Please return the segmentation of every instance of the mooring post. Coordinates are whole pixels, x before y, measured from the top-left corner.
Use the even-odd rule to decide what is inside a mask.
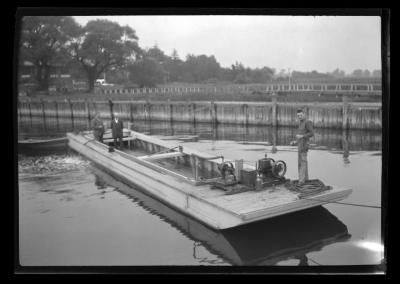
[[[343,109],[342,114],[343,112],[342,119],[342,128],[343,130],[347,130],[348,126],[348,107],[349,109],[348,97],[345,93],[342,97],[343,105]]]
[[[246,104],[244,104],[243,107],[244,123],[246,128],[248,127],[248,105]]]
[[[108,98],[110,112],[111,118],[111,120],[114,119],[113,107],[113,103],[112,99]]]
[[[271,96],[272,104],[272,126],[277,126],[277,98],[278,96],[274,91]]]
[[[169,120],[172,125],[173,122],[173,106],[170,100],[171,99],[168,99],[169,113]]]
[[[191,103],[191,109],[192,121],[194,125],[196,122],[195,114],[195,110],[196,106],[195,103]]]

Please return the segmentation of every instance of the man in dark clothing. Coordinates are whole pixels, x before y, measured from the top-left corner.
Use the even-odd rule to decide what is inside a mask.
[[[103,122],[100,117],[100,113],[96,113],[91,123],[92,125],[93,132],[94,138],[102,143],[103,143],[103,137],[105,130]]]
[[[299,120],[298,134],[296,136],[298,147],[298,159],[299,185],[304,184],[308,179],[308,169],[307,154],[309,147],[309,138],[314,136],[312,122],[306,119],[304,113],[302,109],[297,109],[297,116]]]
[[[119,117],[117,113],[116,114],[115,112],[114,117],[111,123],[112,135],[114,140],[114,144],[116,148],[117,146],[117,140],[118,140],[120,148],[124,147],[123,146],[123,139],[122,141],[123,135],[123,123],[121,119],[119,119]]]

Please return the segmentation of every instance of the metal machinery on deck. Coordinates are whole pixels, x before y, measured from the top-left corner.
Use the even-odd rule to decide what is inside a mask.
[[[266,154],[262,159],[258,160],[256,169],[243,168],[243,161],[235,161],[236,169],[232,162],[223,162],[217,166],[222,176],[211,183],[214,188],[219,188],[225,190],[230,194],[253,190],[259,191],[275,185],[283,184],[290,180],[284,177],[287,169],[285,162],[280,160],[276,161],[272,158],[268,158]]]

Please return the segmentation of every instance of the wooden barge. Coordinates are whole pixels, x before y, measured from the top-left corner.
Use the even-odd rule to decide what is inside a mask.
[[[97,142],[90,131],[75,133],[67,133],[69,147],[85,156],[111,173],[137,186],[151,196],[215,229],[226,229],[317,206],[346,198],[353,190],[334,187],[318,193],[309,198],[302,198],[299,192],[291,190],[284,184],[275,185],[262,190],[250,190],[233,194],[228,194],[223,190],[214,188],[209,184],[220,179],[220,171],[218,167],[224,162],[224,157],[215,156],[182,146],[182,144],[165,141],[130,130],[124,129],[124,140],[130,145],[123,150],[111,149],[108,144],[113,142],[109,134],[104,135],[104,143]],[[255,170],[254,166],[242,163],[241,168],[248,171]]]

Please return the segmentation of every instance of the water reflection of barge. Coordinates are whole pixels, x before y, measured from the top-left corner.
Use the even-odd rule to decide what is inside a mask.
[[[190,217],[180,213],[159,201],[143,193],[131,185],[123,183],[97,167],[93,167],[92,170],[96,177],[96,182],[102,189],[105,185],[109,185],[138,202],[140,206],[163,219],[189,238],[195,241],[193,254],[196,258],[196,242],[200,242],[208,249],[234,265],[275,265],[279,262],[289,259],[298,259],[301,265],[306,265],[308,253],[319,250],[330,244],[347,240],[350,236],[346,226],[326,209],[321,206],[274,218],[257,222],[243,226],[222,230],[214,230]],[[208,259],[202,259],[202,263],[209,264]]]

